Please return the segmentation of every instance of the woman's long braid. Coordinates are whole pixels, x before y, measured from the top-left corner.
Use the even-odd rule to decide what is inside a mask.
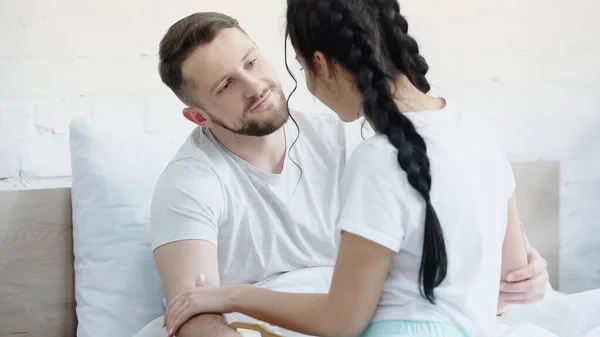
[[[430,85],[425,76],[429,69],[429,67],[424,57],[419,54],[419,47],[417,43],[408,33],[408,21],[401,15],[399,5],[397,0],[376,0],[376,4],[379,11],[379,21],[382,27],[381,31],[383,40],[392,60],[399,71],[405,74],[413,84],[422,92],[426,93],[430,91]]]
[[[318,0],[314,2],[309,1],[312,6],[316,6],[316,13],[306,6],[301,6],[292,0],[288,6],[299,6],[288,11],[288,29],[293,44],[301,49],[310,44],[306,40],[314,39],[318,49],[339,62],[356,76],[356,85],[363,95],[363,106],[364,114],[373,124],[375,130],[387,136],[391,144],[398,149],[398,164],[406,172],[409,183],[420,193],[426,203],[426,211],[423,252],[419,274],[420,291],[422,296],[432,303],[435,302],[434,289],[443,281],[446,276],[448,262],[442,229],[430,199],[431,181],[430,165],[425,142],[417,132],[411,121],[399,111],[393,99],[388,81],[392,77],[386,74],[375,53],[375,49],[371,43],[376,43],[368,35],[350,8],[347,1]],[[318,24],[303,26],[302,20],[297,17],[300,13],[307,20],[314,22],[318,20]],[[298,39],[300,33],[305,40]],[[358,0],[355,6],[361,6]]]
[[[340,36],[347,41],[349,48],[347,64],[349,70],[356,73],[356,83],[364,97],[364,112],[367,118],[372,121],[376,130],[386,135],[391,143],[398,149],[398,162],[407,175],[409,183],[421,194],[426,204],[426,213],[425,238],[419,278],[423,285],[424,296],[433,303],[434,299],[433,290],[445,279],[447,268],[447,258],[442,229],[430,199],[431,181],[430,164],[427,155],[427,148],[424,140],[417,132],[411,121],[399,111],[393,99],[388,81],[389,76],[384,73],[375,56],[373,48],[367,39],[363,30],[359,24],[354,21],[352,13],[340,5],[337,9],[341,15],[331,14],[332,20],[341,22],[331,22],[339,25]]]

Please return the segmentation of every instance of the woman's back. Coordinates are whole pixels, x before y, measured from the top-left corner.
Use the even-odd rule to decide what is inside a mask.
[[[442,110],[404,113],[414,124],[418,132],[426,141],[432,179],[431,199],[443,230],[448,260],[447,278],[435,289],[436,304],[431,304],[419,294],[419,271],[422,256],[425,216],[425,203],[422,197],[408,182],[406,173],[398,165],[396,148],[390,144],[386,136],[377,135],[367,140],[355,150],[345,171],[342,186],[343,209],[338,222],[339,229],[359,235],[383,245],[397,253],[393,259],[374,320],[407,320],[440,321],[458,325],[469,332],[473,322],[493,321],[496,312],[502,257],[502,245],[507,222],[507,203],[514,189],[514,181],[509,164],[497,143],[483,124],[464,114],[450,102]]]

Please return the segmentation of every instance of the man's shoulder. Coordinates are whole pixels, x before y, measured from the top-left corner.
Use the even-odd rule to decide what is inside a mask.
[[[177,155],[167,165],[159,176],[154,187],[152,201],[152,211],[163,211],[168,208],[183,204],[192,200],[195,205],[206,204],[216,209],[222,205],[220,196],[224,187],[221,176],[216,173],[220,171],[214,164],[197,155]]]
[[[171,162],[172,163],[184,160],[192,160],[204,162],[208,162],[214,157],[219,155],[219,151],[216,145],[206,129],[200,126],[193,129],[185,141],[181,146],[172,159]]]
[[[209,179],[217,179],[217,173],[219,170],[219,165],[223,165],[223,158],[217,146],[207,134],[205,128],[198,127],[193,130],[185,141],[166,166],[159,179],[159,183],[174,185],[181,183],[188,183],[187,180],[201,181]]]

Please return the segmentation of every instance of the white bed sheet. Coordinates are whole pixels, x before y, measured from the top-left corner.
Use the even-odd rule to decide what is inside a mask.
[[[488,331],[490,335],[486,337],[600,337],[600,289],[574,294],[565,294],[557,292],[548,285],[547,296],[543,301],[527,305],[514,305],[509,307],[507,324],[491,323]],[[332,268],[311,268],[292,272],[267,280],[255,285],[274,290],[293,292],[324,292],[328,291],[331,278]],[[162,325],[162,316],[148,325],[133,337],[162,337],[166,335]],[[256,320],[240,314],[225,315],[228,321],[245,321],[252,322]],[[289,337],[297,337],[302,335],[280,328],[272,327],[273,330]]]
[[[566,294],[557,292],[548,286],[546,298],[542,301],[533,304],[513,306],[509,307],[507,324],[512,327],[528,324],[540,327],[560,337],[600,337],[600,289],[591,290],[573,294]]]

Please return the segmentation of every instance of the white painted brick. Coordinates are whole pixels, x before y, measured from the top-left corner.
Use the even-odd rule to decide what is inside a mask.
[[[135,29],[143,19],[143,9],[147,6],[146,2],[134,1],[127,1],[123,2],[114,0],[100,2],[80,1],[58,1],[30,0],[18,1],[2,0],[10,8],[5,15],[7,19],[16,19],[17,25],[26,31],[26,43],[19,43],[30,48],[20,51],[19,55],[39,57],[74,56],[94,56],[134,55],[136,50],[136,35],[144,31]],[[162,6],[164,10],[174,6]]]
[[[69,87],[72,80],[72,67],[69,62],[62,60],[37,58],[39,59],[11,59],[0,59],[0,71],[3,75],[0,79],[0,91],[3,96],[15,97],[22,96],[32,96],[59,95],[65,91],[64,89]]]
[[[8,139],[4,139],[0,138],[0,179],[9,178],[13,178],[18,177],[21,166],[20,154],[22,151],[22,141]]]
[[[66,58],[70,59],[96,57],[130,57],[136,54],[136,32],[130,28],[132,23],[126,21],[104,20],[92,17],[68,18],[58,21],[36,21],[27,25],[27,35],[36,54],[28,54],[36,58],[41,57],[54,59],[59,58]],[[119,36],[122,38],[107,38],[107,36]]]
[[[168,129],[185,127],[192,124],[183,116],[182,111],[185,105],[179,101],[174,94],[170,95],[155,97],[147,99],[146,101],[148,105],[148,111],[146,123],[146,131],[153,132],[162,131]]]
[[[55,134],[65,134],[68,132],[67,127],[72,119],[76,116],[88,114],[92,111],[91,107],[84,104],[82,97],[76,96],[50,96],[50,97],[31,99],[34,103],[34,123],[37,128]]]
[[[0,177],[0,191],[12,190],[16,187],[9,181],[5,179],[1,179]]]
[[[14,36],[6,33],[12,39],[8,40],[8,46],[14,46],[0,56],[55,57],[86,57],[93,56],[100,57],[156,55],[160,39],[172,23],[184,16],[203,9],[198,8],[198,2],[167,4],[162,0],[144,1],[129,1],[123,2],[115,0],[99,2],[82,2],[31,0],[18,1],[2,0],[5,7],[11,6],[0,18],[6,19],[0,25],[2,32],[15,32]],[[274,14],[281,17],[283,7],[281,1],[261,1],[240,5],[240,1],[229,0],[212,3],[210,10],[229,12],[241,20],[247,18],[254,19],[255,15],[252,11],[259,7],[264,8],[263,14],[267,16]],[[261,30],[271,30],[266,27]]]
[[[579,51],[590,48],[590,37],[597,36],[600,30],[592,14],[600,12],[600,3],[595,0],[581,0],[575,5],[568,2],[554,3],[550,7],[544,0],[522,1],[517,0],[499,1],[461,1],[459,5],[454,1],[401,1],[402,9],[409,20],[410,33],[418,37],[421,44],[438,55],[455,54],[470,55],[481,52],[532,51],[545,51],[550,54],[556,52],[558,40],[562,50]]]
[[[54,177],[67,176],[71,175],[69,140],[68,136],[60,136],[49,134],[45,134],[32,137],[27,141],[26,150],[22,152],[21,163],[21,175],[24,179],[33,178]]]
[[[0,191],[23,190],[31,190],[62,188],[68,188],[72,186],[72,181],[71,177],[53,177],[51,178],[30,178],[26,179],[18,178],[0,179]]]
[[[144,98],[140,97],[124,97],[112,96],[106,97],[100,96],[98,97],[89,97],[88,100],[92,103],[92,107],[90,115],[99,123],[105,125],[113,125],[116,127],[124,127],[139,131],[145,131],[148,107]]]
[[[31,119],[31,113],[24,108],[16,108],[6,107],[4,108],[0,108],[0,139],[9,139],[21,140],[27,138],[30,129]]]
[[[164,6],[163,0],[153,0],[138,3],[139,19],[136,23],[135,27],[130,27],[135,33],[135,40],[131,41],[135,48],[136,55],[157,55],[159,43],[163,36],[171,25],[178,20],[194,12],[205,10],[192,5],[187,6],[179,1],[177,6]],[[210,7],[217,3],[215,1]]]
[[[12,57],[23,56],[27,54],[30,46],[28,37],[26,33],[26,22],[20,17],[13,14],[12,6],[15,6],[16,2],[14,1],[9,1],[13,4],[9,4],[7,0],[0,0],[0,41],[3,41],[0,45],[0,58],[7,57]]]
[[[5,73],[0,80],[0,91],[3,96],[49,96],[72,95],[107,95],[111,94],[130,95],[165,93],[166,88],[162,83],[158,74],[156,57],[147,57],[123,58],[100,58],[50,59],[46,58],[17,60],[13,59],[5,59],[0,62],[0,73]]]
[[[600,138],[598,134],[600,127],[600,122],[591,124],[585,132],[580,132],[573,149],[561,164],[561,201],[560,210],[561,214],[560,259],[560,276],[561,290],[569,292],[581,291],[600,287],[600,266],[598,262],[600,258],[599,242],[600,234],[600,211],[598,204],[600,197]]]
[[[569,292],[580,291],[597,288],[600,283],[600,266],[598,262],[600,258],[600,251],[598,245],[600,234],[600,229],[598,203],[600,199],[600,179],[592,180],[588,175],[585,183],[565,183],[561,195],[564,205],[561,205],[561,229],[560,245],[561,249],[560,260],[560,278],[561,288]],[[581,172],[566,173],[573,174],[581,175]],[[595,165],[596,170],[600,169],[600,165]]]
[[[449,85],[481,85],[502,84],[508,86],[509,91],[515,91],[544,92],[546,86],[576,87],[589,86],[599,87],[596,75],[600,73],[600,66],[597,60],[600,50],[600,41],[596,51],[591,50],[573,54],[566,52],[555,52],[550,55],[545,52],[512,52],[477,53],[467,57],[463,54],[458,55],[441,51],[427,58],[431,68],[430,80],[435,83],[441,81],[445,82]]]
[[[469,111],[486,117],[492,121],[506,146],[506,151],[513,155],[525,156],[524,160],[533,160],[538,159],[540,155],[550,155],[549,159],[559,159],[569,154],[573,147],[582,134],[590,132],[600,121],[600,97],[595,93],[600,92],[600,87],[546,85],[543,90],[528,90],[524,87],[514,90],[515,86],[503,84],[483,83],[479,85],[458,86],[452,90],[449,97],[458,99],[463,107]]]

